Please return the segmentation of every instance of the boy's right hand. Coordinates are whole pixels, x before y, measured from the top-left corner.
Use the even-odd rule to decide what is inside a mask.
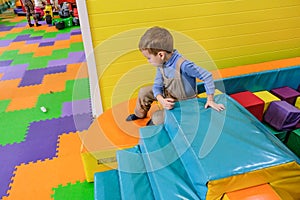
[[[174,99],[170,98],[163,98],[163,96],[159,95],[158,94],[157,99],[159,102],[163,107],[164,108],[168,110],[173,109],[175,102],[174,104]]]

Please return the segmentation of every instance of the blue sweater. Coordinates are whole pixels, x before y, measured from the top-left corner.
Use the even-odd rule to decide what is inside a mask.
[[[207,94],[214,94],[215,87],[213,78],[211,73],[204,69],[196,65],[193,62],[186,60],[182,63],[181,68],[181,76],[184,88],[187,96],[192,96],[197,93],[196,80],[196,77],[204,82],[204,86]],[[163,68],[165,76],[169,78],[174,77],[176,66],[177,59],[182,56],[175,50],[173,53],[172,57],[165,63]],[[155,80],[154,79],[153,92],[155,97],[160,94],[162,95],[163,93],[163,77],[161,73],[159,68],[157,68]]]

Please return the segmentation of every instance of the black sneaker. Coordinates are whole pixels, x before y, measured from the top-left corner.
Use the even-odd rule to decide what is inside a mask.
[[[42,25],[37,23],[36,25],[37,27]]]
[[[35,25],[30,23],[29,22],[29,26],[32,27]]]
[[[134,114],[130,114],[126,119],[126,121],[133,121],[138,119],[142,119],[138,117]]]
[[[146,126],[150,126],[154,125],[153,121],[150,119],[146,124]]]

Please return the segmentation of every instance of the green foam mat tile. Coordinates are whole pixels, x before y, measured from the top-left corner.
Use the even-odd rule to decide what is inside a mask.
[[[0,38],[0,40],[12,40],[16,38],[16,37],[20,35],[19,33],[9,33],[3,37]]]
[[[28,63],[29,65],[27,69],[29,70],[36,69],[46,68],[48,65],[49,60],[50,60],[48,56],[42,56],[40,57],[32,57],[29,61]]]
[[[3,52],[1,56],[0,55],[0,60],[13,60],[17,55],[18,57],[18,54],[19,50],[10,50]]]
[[[76,100],[80,100],[88,98],[90,98],[90,92],[88,88],[89,88],[89,80],[88,78],[84,78],[82,79],[78,79],[70,81],[69,80],[66,84],[66,91],[73,91],[72,94],[72,101]]]
[[[74,184],[69,184],[66,186],[60,186],[56,188],[53,188],[54,193],[51,197],[55,200],[76,200],[74,199],[83,200],[94,200],[94,185],[93,183],[89,183],[85,181],[85,182],[82,183],[78,182]]]
[[[38,98],[37,105],[33,108],[8,112],[4,112],[0,113],[0,120],[1,124],[5,124],[7,126],[0,126],[0,145],[12,144],[17,142],[18,143],[24,141],[27,133],[27,127],[31,122],[49,119],[57,118],[61,116],[63,103],[76,100],[80,100],[90,98],[89,87],[89,78],[82,78],[84,79],[68,80],[66,83],[66,87],[64,91],[45,94],[41,94]],[[47,108],[47,112],[43,113],[40,109],[41,105]],[[10,128],[14,126],[14,129]]]
[[[58,32],[46,32],[45,34],[44,32],[43,39],[51,38],[55,38],[57,36]]]
[[[49,60],[57,60],[61,59],[68,58],[69,51],[70,52],[71,52],[70,48],[66,48],[68,49],[63,49],[53,50],[52,54],[51,55],[50,57],[49,55]]]
[[[18,34],[21,35],[30,34],[31,35],[34,31],[34,29],[25,29]]]
[[[45,30],[37,30],[39,31],[35,31],[29,35],[31,36],[29,37],[43,36],[45,34]]]
[[[1,100],[0,103],[0,113],[3,112],[5,112],[6,109],[11,100]]]
[[[75,42],[77,43],[73,43],[70,45],[70,49],[73,51],[71,52],[82,51],[84,50],[83,43],[84,42]]]
[[[18,54],[14,59],[11,65],[23,64],[28,63],[30,62],[32,58],[34,53],[26,53],[24,54]]]

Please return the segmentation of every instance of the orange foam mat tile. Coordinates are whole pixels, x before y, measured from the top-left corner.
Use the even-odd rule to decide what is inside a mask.
[[[50,56],[52,54],[53,50],[57,49],[57,47],[55,46],[45,46],[43,47],[38,47],[34,52],[33,57],[48,56]]]
[[[86,63],[79,63],[77,64],[69,64],[67,67],[67,71],[64,73],[51,74],[45,75],[43,80],[41,89],[41,93],[49,93],[50,91],[55,92],[57,92],[65,90],[66,81],[71,80],[73,80],[83,78],[87,78],[88,76],[87,68]]]
[[[18,42],[12,42],[9,44],[10,45],[6,47],[6,50],[18,50],[20,47],[25,45],[27,43],[24,41],[20,41]]]
[[[68,64],[67,69],[67,71],[70,71],[70,78],[72,77],[78,79],[83,78],[87,78],[88,76],[88,70],[87,63],[85,62],[81,62],[83,63]]]
[[[24,20],[25,19],[24,16],[16,16],[9,21],[11,22],[19,22]]]
[[[80,35],[71,35],[70,40],[72,42],[82,42],[83,40],[82,39],[82,35],[78,34]]]
[[[19,54],[31,53],[34,52],[39,51],[37,50],[39,45],[38,43],[34,44],[24,44],[24,45],[19,47]]]
[[[18,97],[12,98],[6,110],[6,112],[10,111],[14,111],[17,110],[33,108],[36,104],[37,102],[38,96],[28,96],[24,97]]]
[[[14,93],[13,94],[12,98],[16,98],[30,96],[36,96],[40,94],[41,94],[41,90],[42,86],[40,85],[31,85],[29,86],[19,87],[15,89]]]
[[[22,79],[12,79],[14,80],[10,80],[0,81],[0,100],[9,99],[13,96],[15,91],[19,84],[21,80]]]
[[[80,152],[81,142],[78,133],[71,133],[67,134],[60,135],[59,144],[57,158],[50,160],[41,161],[34,163],[30,163],[21,165],[16,167],[15,175],[12,182],[8,197],[4,197],[3,200],[14,200],[18,199],[27,200],[40,199],[44,200],[51,199],[52,189],[60,185],[66,185],[69,183],[73,183],[73,185],[77,181],[83,182],[85,179],[83,164],[81,159]]]
[[[12,28],[9,32],[10,33],[19,33],[23,31],[24,29],[24,27],[16,27]]]
[[[56,43],[54,45],[57,49],[62,48],[70,48],[70,44],[71,44],[70,40],[59,40],[54,42]]]

